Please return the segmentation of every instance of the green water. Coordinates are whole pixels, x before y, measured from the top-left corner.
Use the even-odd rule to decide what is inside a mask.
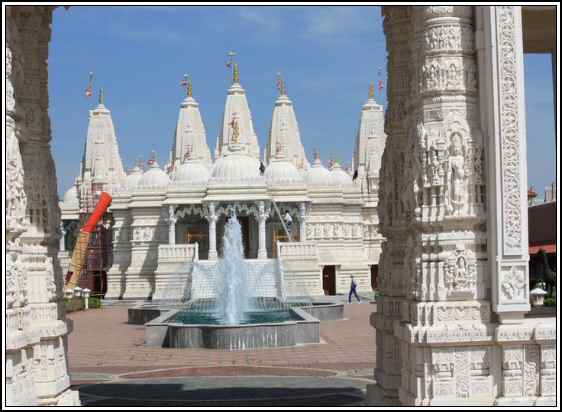
[[[276,310],[272,311],[245,312],[239,324],[242,325],[246,325],[268,323],[277,323],[289,321],[303,320],[299,316],[292,311],[288,310]],[[200,325],[225,325],[226,323],[225,319],[221,317],[219,313],[211,312],[196,312],[184,311],[178,313],[167,321],[169,323],[178,323]]]

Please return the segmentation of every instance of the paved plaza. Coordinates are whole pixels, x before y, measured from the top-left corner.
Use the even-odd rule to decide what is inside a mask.
[[[362,405],[366,385],[372,382],[375,359],[375,330],[369,325],[369,318],[376,306],[368,303],[345,305],[344,320],[322,322],[320,328],[321,344],[233,352],[204,349],[180,349],[144,347],[144,326],[127,324],[127,306],[116,306],[71,313],[67,317],[73,321],[73,331],[69,337],[69,367],[73,386],[79,389],[82,402],[90,406],[149,405],[242,406],[279,405]]]

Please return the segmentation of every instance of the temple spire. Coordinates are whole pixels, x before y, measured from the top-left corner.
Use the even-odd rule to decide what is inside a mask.
[[[233,72],[232,77],[232,82],[233,84],[240,83],[239,67],[237,62],[233,59],[236,55],[236,53],[232,51],[228,53],[228,57],[229,59],[226,64],[227,67],[232,68]]]
[[[303,145],[302,145],[298,123],[292,102],[287,95],[287,89],[285,81],[281,73],[277,73],[276,87],[280,91],[274,107],[267,146],[265,161],[269,163],[271,159],[278,157],[277,148],[278,141],[282,144],[285,155],[297,168],[308,169],[309,165]]]

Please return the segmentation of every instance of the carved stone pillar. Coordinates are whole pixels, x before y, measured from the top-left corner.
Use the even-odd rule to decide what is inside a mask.
[[[177,220],[175,216],[175,208],[172,204],[169,207],[169,220],[168,218],[169,226],[169,232],[168,243],[171,245],[175,245],[176,241],[176,224]]]
[[[265,207],[264,201],[260,201],[258,204],[258,210],[259,232],[258,259],[267,259],[266,236],[266,221],[268,217],[268,213],[266,212]]]
[[[216,230],[216,223],[219,217],[216,215],[214,202],[210,202],[208,205],[208,211],[209,233],[209,247],[208,260],[217,260]]]
[[[67,332],[62,297],[62,271],[58,260],[60,213],[58,202],[55,168],[49,142],[51,138],[50,122],[48,114],[48,76],[47,67],[52,7],[36,6],[11,6],[6,9],[7,34],[6,57],[6,135],[7,223],[6,228],[7,242],[6,285],[7,308],[6,313],[6,400],[8,405],[79,405],[78,393],[70,390],[66,359],[65,336]]]
[[[493,310],[498,314],[502,322],[519,319],[530,309],[529,300],[528,245],[526,137],[522,29],[520,6],[495,6],[478,9],[481,26],[480,62],[482,126],[488,137],[488,233],[488,246]]]
[[[399,195],[404,191],[401,187],[400,177],[404,171],[404,154],[409,149],[402,144],[406,141],[408,105],[411,79],[410,66],[411,54],[409,42],[412,35],[411,7],[388,6],[383,8],[384,22],[388,55],[388,108],[386,113],[385,130],[388,137],[382,160],[380,175],[380,200],[378,210],[383,235],[388,239],[382,246],[383,254],[380,260],[380,296],[377,300],[377,311],[373,318],[376,329],[376,367],[374,373],[377,385],[369,388],[368,395],[373,405],[397,403],[400,384],[400,341],[394,334],[394,322],[400,321],[399,310],[405,294],[404,279],[407,275],[404,265],[404,243],[410,226],[400,222],[401,212],[398,208],[400,204]]]
[[[383,244],[380,270],[381,298],[377,306],[377,366],[375,376],[386,401],[394,396],[398,384],[400,404],[407,405],[465,404],[471,398],[483,404],[493,402],[492,379],[489,369],[483,366],[491,351],[490,303],[486,300],[490,281],[487,275],[484,146],[480,128],[474,18],[472,6],[420,6],[416,7],[384,7],[385,29],[389,46],[389,108],[387,114],[387,145],[383,156],[379,211],[382,235],[388,240]]]
[[[300,241],[302,242],[306,241],[306,222],[307,218],[306,213],[306,203],[303,202],[299,204],[299,229]]]

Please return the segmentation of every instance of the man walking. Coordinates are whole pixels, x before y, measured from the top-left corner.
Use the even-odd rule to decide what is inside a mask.
[[[351,301],[352,296],[353,294],[360,304],[361,302],[361,301],[356,291],[357,285],[354,279],[353,275],[351,275],[351,285],[349,294],[348,299],[348,303],[351,303]]]

